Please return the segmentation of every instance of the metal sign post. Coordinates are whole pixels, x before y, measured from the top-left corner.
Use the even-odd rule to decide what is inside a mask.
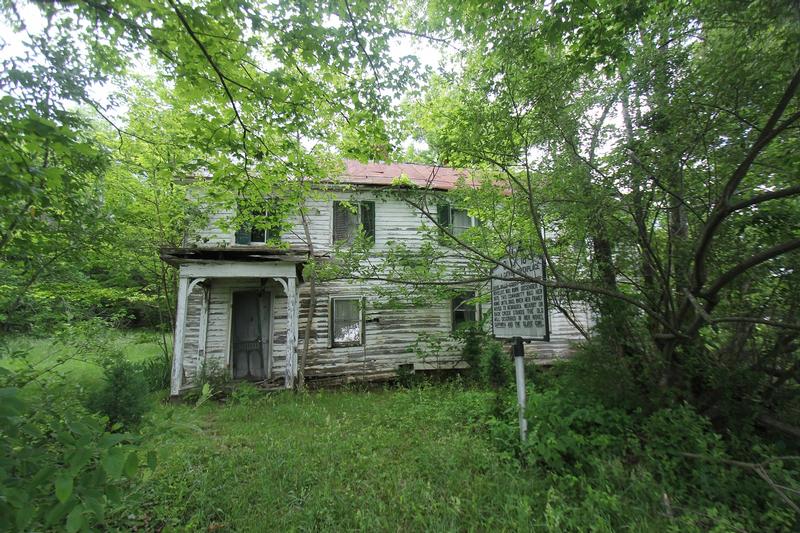
[[[525,383],[524,350],[523,341],[521,337],[514,337],[513,352],[515,371],[517,395],[520,432],[520,437],[522,442],[526,442],[527,432],[527,421],[525,417],[526,394]]]
[[[525,417],[526,391],[525,387],[524,340],[550,341],[549,314],[547,305],[546,274],[543,258],[508,257],[492,271],[491,289],[492,299],[492,329],[494,337],[500,339],[514,339],[512,354],[514,360],[521,442],[527,438],[527,422]],[[538,283],[530,279],[539,279]]]

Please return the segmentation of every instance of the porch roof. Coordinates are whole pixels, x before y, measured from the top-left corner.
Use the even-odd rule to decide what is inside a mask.
[[[178,248],[164,247],[160,249],[160,256],[162,260],[171,265],[176,266],[201,263],[205,264],[239,262],[245,263],[266,262],[288,263],[295,265],[298,280],[302,278],[302,267],[308,261],[309,253],[308,248],[270,248],[262,246],[244,245],[221,247],[194,247]]]

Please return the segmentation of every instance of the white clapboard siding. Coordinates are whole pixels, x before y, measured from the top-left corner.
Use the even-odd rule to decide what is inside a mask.
[[[377,250],[385,250],[389,241],[401,241],[412,248],[419,246],[422,241],[422,236],[418,231],[421,225],[433,225],[423,215],[401,200],[390,198],[368,191],[360,192],[342,191],[335,194],[335,199],[351,201],[366,200],[375,201],[376,219],[376,234],[375,245]],[[325,253],[332,249],[332,214],[333,198],[307,200],[304,207],[316,253]],[[189,245],[203,247],[235,246],[235,229],[224,230],[224,221],[234,217],[233,211],[218,210],[209,214],[208,224],[189,238]],[[304,227],[299,213],[289,219],[289,228],[281,234],[282,241],[294,247],[307,247]]]
[[[558,310],[549,308],[550,332],[550,342],[542,342],[536,341],[526,344],[525,352],[527,357],[531,357],[537,362],[546,364],[561,359],[566,359],[573,353],[576,345],[584,339],[564,315]],[[586,330],[590,331],[595,324],[592,312],[587,303],[577,302],[573,304],[574,319]]]
[[[450,301],[433,302],[425,307],[385,308],[375,290],[377,282],[324,282],[317,285],[317,304],[314,310],[306,372],[309,378],[343,378],[347,380],[394,375],[400,364],[413,364],[416,369],[448,369],[460,364],[459,347],[452,339],[445,341],[437,357],[422,360],[410,350],[421,334],[437,336],[444,339],[451,333]],[[205,353],[199,345],[200,323],[203,289],[197,286],[189,297],[183,365],[185,386],[193,386],[205,364],[230,373],[231,313],[232,291],[239,289],[259,289],[261,279],[208,279],[209,303]],[[393,240],[414,249],[425,240],[419,228],[433,225],[423,215],[401,200],[377,194],[371,190],[338,192],[334,196],[340,200],[370,200],[375,202],[375,247],[378,252],[385,250]],[[367,298],[364,346],[329,348],[328,302],[331,296]],[[272,294],[272,327],[271,336],[272,378],[283,378],[286,360],[287,299],[281,284],[268,279],[265,286]],[[535,342],[526,345],[526,353],[538,361],[548,361],[568,355],[572,349],[572,342],[582,338],[558,311],[550,310],[551,343]],[[308,199],[304,207],[317,254],[331,251],[332,215],[333,198]],[[235,247],[233,230],[223,230],[225,219],[234,216],[232,212],[219,211],[210,215],[208,226],[196,234],[191,245]],[[305,323],[309,313],[309,283],[301,283],[299,287],[300,309],[297,352],[299,360],[303,352]],[[303,226],[298,215],[291,220],[291,226],[281,237],[290,246],[307,247]],[[578,319],[588,327],[592,326],[591,314],[585,305],[577,309]],[[455,254],[443,264],[454,270],[465,268],[465,261]]]

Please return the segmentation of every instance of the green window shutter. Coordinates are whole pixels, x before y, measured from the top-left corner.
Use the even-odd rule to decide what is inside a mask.
[[[438,204],[437,207],[437,220],[441,226],[446,227],[451,227],[451,217],[450,206],[447,204]]]
[[[358,226],[358,214],[353,212],[348,205],[343,202],[337,201],[333,201],[333,243],[343,241],[347,242],[352,241],[356,233]]]
[[[360,203],[361,224],[362,224],[365,235],[375,240],[375,202],[371,201],[364,201]]]

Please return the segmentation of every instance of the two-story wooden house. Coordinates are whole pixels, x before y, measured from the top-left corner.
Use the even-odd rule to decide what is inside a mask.
[[[300,216],[292,220],[292,226],[278,236],[288,247],[267,246],[271,237],[263,230],[225,230],[224,220],[234,215],[230,212],[212,213],[208,227],[188,240],[184,248],[162,250],[162,258],[179,269],[179,280],[171,391],[173,396],[196,384],[202,371],[223,371],[233,378],[269,382],[292,388],[298,372],[298,355],[303,349],[303,332],[309,312],[308,286],[301,275],[309,253]],[[361,379],[378,379],[394,376],[401,365],[414,370],[450,369],[461,365],[457,343],[442,343],[433,357],[423,359],[409,349],[421,334],[447,337],[459,324],[476,318],[480,312],[463,295],[451,301],[431,301],[427,306],[383,307],[373,282],[318,282],[305,375],[308,380],[327,378],[344,382]],[[329,255],[339,241],[346,242],[361,229],[373,238],[376,252],[386,249],[388,241],[404,241],[412,247],[423,240],[421,229],[431,221],[405,202],[376,194],[402,175],[417,186],[443,191],[452,190],[463,173],[455,169],[412,164],[383,164],[348,161],[340,182],[345,185],[328,199],[307,201],[304,209],[316,257]],[[551,342],[533,347],[545,356],[557,357],[566,353],[571,340],[579,339],[576,331],[560,314],[550,312]],[[474,222],[465,210],[451,209],[446,215],[454,233],[466,230]],[[588,325],[590,318],[586,311],[580,317]]]

